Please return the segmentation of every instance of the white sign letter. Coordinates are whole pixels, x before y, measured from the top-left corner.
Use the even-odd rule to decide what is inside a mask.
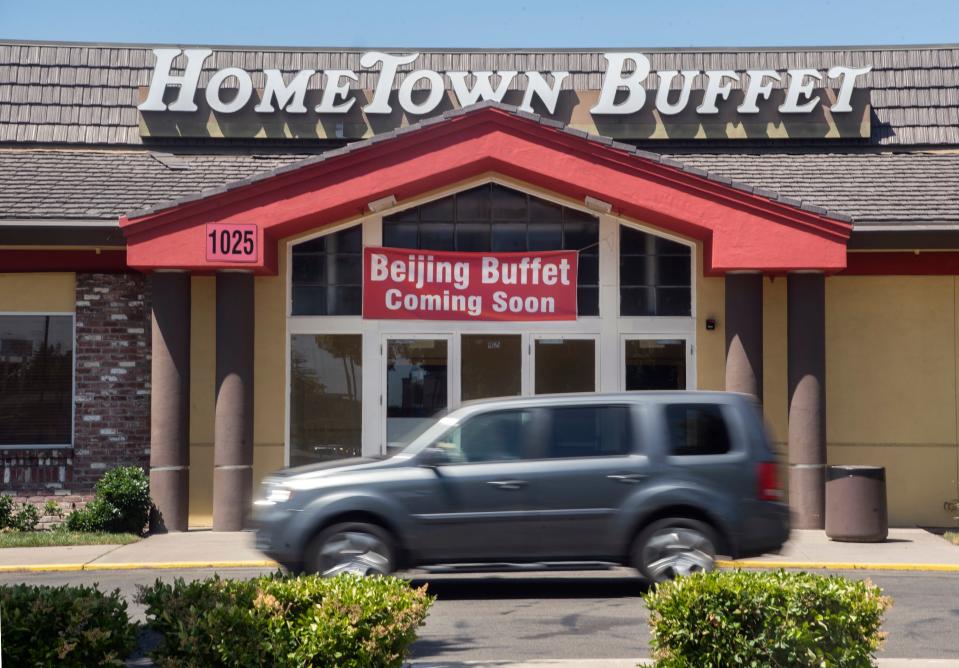
[[[675,71],[658,71],[659,83],[656,98],[656,108],[661,114],[674,115],[683,111],[687,105],[695,76],[700,73],[696,71],[681,71],[683,80],[679,98],[673,105],[668,102],[668,95],[670,91],[670,85],[674,77],[681,72]]]
[[[856,78],[865,74],[872,70],[872,65],[861,68],[851,68],[839,66],[833,67],[828,70],[828,77],[832,79],[842,76],[842,82],[837,97],[836,103],[832,105],[831,112],[851,112],[850,100],[855,84]]]
[[[603,55],[607,60],[608,64],[598,102],[590,111],[594,114],[631,114],[640,110],[645,103],[646,93],[641,85],[643,81],[650,73],[650,63],[647,57],[639,53],[607,53]],[[629,93],[623,102],[616,104],[615,99],[616,93],[621,87],[625,87]],[[622,76],[626,61],[633,61],[636,66],[634,72],[626,77]]]
[[[204,62],[213,52],[208,49],[188,49],[183,52],[187,60],[184,76],[171,75],[170,71],[174,58],[180,54],[180,49],[153,49],[157,59],[151,81],[147,99],[137,107],[142,111],[164,111],[193,112],[197,110],[194,98],[200,73]],[[179,83],[179,92],[175,101],[168,106],[162,100],[167,87]]]
[[[372,253],[370,256],[371,261],[370,268],[370,279],[374,282],[378,282],[386,280],[389,274],[387,267],[387,259],[385,255],[376,253]]]
[[[569,76],[569,72],[562,71],[552,72],[553,82],[551,87],[543,75],[538,72],[525,72],[528,82],[522,103],[519,108],[522,111],[533,113],[532,100],[534,95],[540,98],[550,115],[554,113],[563,81]]]
[[[516,75],[516,71],[507,71],[495,72],[499,77],[499,82],[495,91],[489,81],[494,72],[485,71],[475,72],[476,82],[473,88],[469,89],[465,80],[469,72],[455,71],[446,73],[452,83],[452,87],[462,107],[475,104],[479,99],[501,101],[510,83]]]
[[[777,81],[781,81],[780,75],[775,70],[749,70],[747,73],[749,80],[745,94],[743,103],[737,108],[737,113],[749,114],[760,113],[757,104],[759,96],[767,101],[772,91],[772,83],[764,83],[764,79],[773,79]]]
[[[723,79],[729,79],[733,81],[738,81],[739,77],[734,71],[728,70],[720,70],[716,71],[706,71],[707,83],[702,102],[697,108],[697,112],[701,114],[715,114],[719,112],[716,103],[719,98],[726,100],[731,92],[731,82],[723,83]]]
[[[315,107],[315,111],[319,113],[346,113],[356,101],[356,97],[347,99],[350,91],[349,84],[340,79],[350,79],[358,82],[358,76],[351,70],[325,70],[326,82],[320,104]],[[342,98],[344,102],[337,104],[337,98]]]
[[[443,98],[445,91],[444,81],[437,72],[430,70],[418,70],[409,74],[402,83],[399,90],[399,102],[401,107],[410,114],[420,115],[428,113],[436,108]],[[424,102],[417,104],[411,99],[415,83],[422,79],[427,80],[430,85],[429,94]]]
[[[388,114],[393,111],[389,103],[389,98],[398,67],[411,63],[420,55],[416,53],[405,56],[394,56],[384,53],[375,51],[362,54],[360,62],[362,68],[371,68],[377,63],[383,63],[373,96],[373,100],[362,109],[366,114]]]
[[[235,67],[229,67],[218,71],[212,76],[206,89],[206,100],[212,110],[223,113],[232,113],[242,108],[250,99],[252,92],[252,81],[250,76],[245,70]],[[238,91],[231,102],[223,102],[220,97],[220,90],[225,80],[231,76],[236,78],[238,85]]]
[[[815,108],[819,101],[818,97],[810,99],[814,89],[814,83],[804,81],[808,77],[822,81],[822,75],[816,69],[790,69],[786,71],[790,78],[785,103],[779,106],[780,113],[809,113]],[[800,105],[800,96],[809,100]]]
[[[307,109],[303,104],[308,82],[315,70],[308,69],[298,72],[288,85],[284,82],[281,71],[277,69],[264,69],[266,82],[261,102],[254,108],[257,113],[271,113],[275,111],[272,102],[275,97],[277,109],[281,111],[285,110],[290,113],[306,113]]]

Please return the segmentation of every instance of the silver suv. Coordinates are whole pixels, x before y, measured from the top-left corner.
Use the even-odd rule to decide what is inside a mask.
[[[741,557],[779,549],[789,535],[788,511],[758,406],[748,397],[729,393],[665,392],[649,393],[568,395],[484,401],[465,405],[432,422],[395,456],[380,460],[354,459],[283,470],[264,480],[262,498],[256,502],[257,546],[289,569],[330,574],[341,572],[388,573],[396,569],[444,565],[543,565],[605,562],[632,566],[653,582],[713,567],[716,552]]]

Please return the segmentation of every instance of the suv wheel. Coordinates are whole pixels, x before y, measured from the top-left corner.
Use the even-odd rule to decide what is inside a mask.
[[[312,541],[307,549],[304,566],[306,571],[328,577],[343,573],[351,573],[361,575],[386,575],[392,572],[395,566],[393,542],[389,534],[380,527],[372,524],[351,522],[338,524],[326,528]]]
[[[715,532],[709,525],[697,520],[685,518],[667,518],[652,523],[641,532],[635,542],[631,553],[632,565],[648,580],[655,583],[669,580],[696,572],[709,571],[715,569],[716,541]]]

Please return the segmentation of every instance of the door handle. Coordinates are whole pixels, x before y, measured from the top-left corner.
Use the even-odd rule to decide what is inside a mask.
[[[635,484],[641,482],[649,476],[645,474],[612,474],[605,476],[611,480],[627,484]]]
[[[500,480],[496,481],[488,481],[487,484],[502,490],[519,490],[527,485],[527,481],[521,480]]]

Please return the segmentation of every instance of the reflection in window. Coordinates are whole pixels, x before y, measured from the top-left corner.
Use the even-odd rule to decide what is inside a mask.
[[[531,439],[532,412],[525,410],[511,410],[486,413],[470,418],[461,425],[454,428],[441,439],[437,446],[447,451],[453,462],[481,462],[504,461],[524,459],[527,455],[526,447]]]
[[[677,390],[686,388],[686,343],[683,339],[650,340],[630,339],[625,342],[625,387],[626,391],[643,390]]]
[[[1,315],[0,320],[0,446],[23,445],[59,445],[68,446],[72,444],[73,356],[73,317],[69,315],[57,316],[31,315]]]
[[[387,444],[391,447],[408,439],[409,435],[439,412],[447,408],[448,356],[448,347],[446,339],[390,339],[387,343],[387,373],[386,382],[387,426]]]
[[[290,462],[292,466],[361,455],[361,436],[362,356],[361,335],[292,335],[291,350]]]
[[[520,252],[540,250],[579,250],[578,289],[578,315],[599,315],[599,223],[594,216],[513,190],[500,185],[490,183],[394,214],[383,219],[383,245],[388,247],[473,252]]]
[[[347,229],[292,246],[292,315],[360,315],[362,310],[362,225],[357,225]]]
[[[691,316],[691,252],[688,246],[621,225],[620,230],[620,314],[624,316]]]

